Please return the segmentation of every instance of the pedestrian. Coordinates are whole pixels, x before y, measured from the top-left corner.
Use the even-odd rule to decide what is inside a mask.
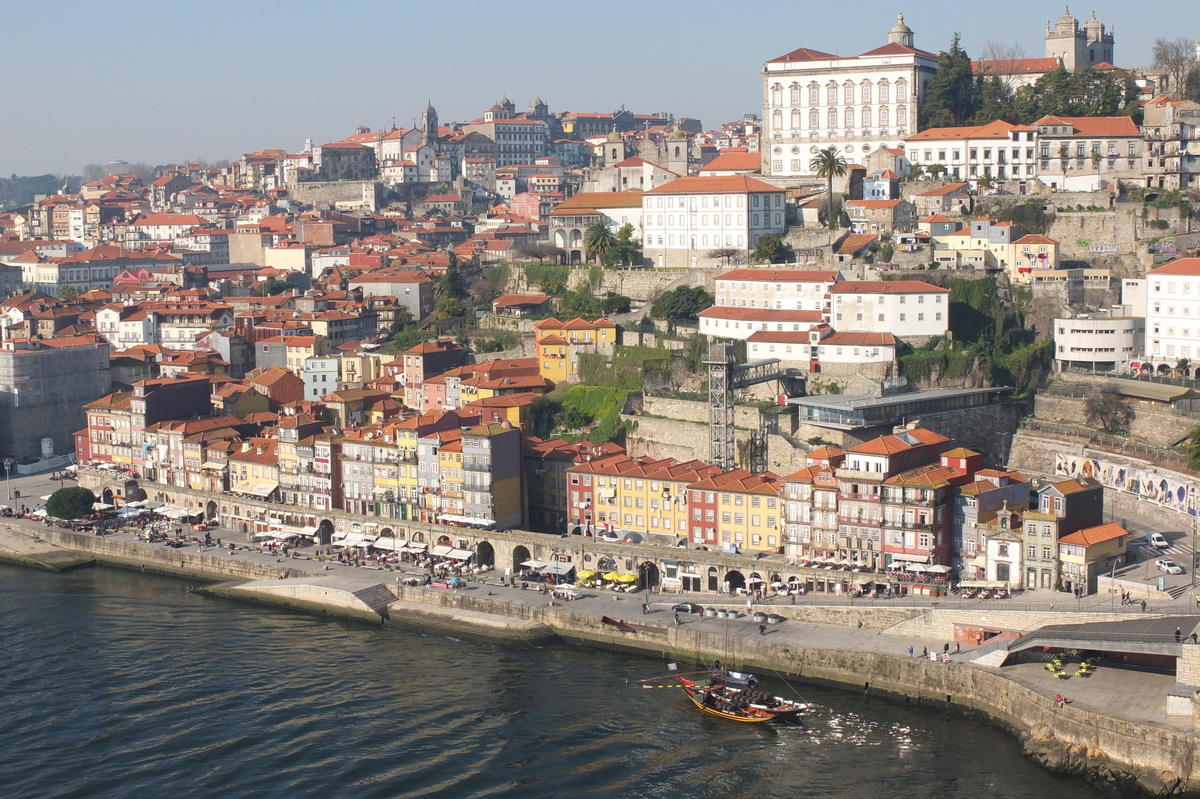
[[[759,623],[759,630],[760,636],[765,636],[766,628],[765,623]]]
[[[748,596],[746,600],[746,607],[748,613],[752,610],[753,602],[753,596]]]
[[[674,622],[676,626],[680,626],[682,622],[681,621],[679,614],[676,612],[674,615]]]
[[[796,596],[795,592],[789,592],[790,594],[790,601],[792,605],[796,605]],[[1198,600],[1198,605],[1200,605],[1200,600]]]
[[[908,654],[910,658],[914,655],[914,648],[915,647],[911,646],[908,649]]]
[[[981,632],[979,632],[976,636],[976,642],[977,646],[981,646],[982,645],[983,637]]]
[[[923,646],[922,655],[922,659],[927,659],[928,657],[928,648]]]
[[[643,615],[647,615],[648,613],[648,605],[649,604],[644,601],[642,605],[642,609]]]
[[[955,644],[955,654],[960,654],[961,652],[961,648],[960,643],[956,641]]]
[[[1057,709],[1063,707],[1065,701],[1063,695],[1056,695],[1054,701],[1054,705]]]
[[[1176,644],[1181,643],[1181,629],[1177,626],[1174,631],[1174,636]]]
[[[1145,599],[1142,599],[1140,603],[1141,607],[1141,611],[1143,614],[1146,610],[1147,604]]]
[[[943,650],[943,654],[948,654],[949,650],[949,644],[948,642],[944,644]]]

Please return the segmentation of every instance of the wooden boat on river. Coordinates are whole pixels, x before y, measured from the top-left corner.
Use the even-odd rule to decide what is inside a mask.
[[[811,703],[799,702],[757,691],[752,688],[743,688],[724,680],[720,677],[713,677],[705,683],[691,680],[677,675],[677,679],[684,687],[685,692],[689,690],[709,692],[745,709],[767,714],[771,718],[780,720],[793,718],[811,709]]]
[[[761,723],[770,721],[773,716],[763,711],[748,707],[740,707],[732,700],[711,689],[690,681],[680,678],[684,691],[692,703],[704,713],[728,720],[743,723]]]

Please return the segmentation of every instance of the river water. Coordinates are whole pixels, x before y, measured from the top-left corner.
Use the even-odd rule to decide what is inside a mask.
[[[4,646],[0,687],[0,793],[7,797],[523,797],[1048,797],[1074,799],[1096,795],[1082,782],[1049,774],[1021,756],[1014,739],[981,723],[836,690],[795,686],[818,709],[799,725],[738,725],[701,716],[677,689],[641,689],[635,681],[666,671],[661,661],[565,646],[504,646],[342,622],[200,596],[178,580],[107,569],[87,569],[60,576],[0,564],[0,627]]]

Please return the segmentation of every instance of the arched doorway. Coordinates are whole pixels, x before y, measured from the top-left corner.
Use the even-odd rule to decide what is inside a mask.
[[[1169,376],[1171,371],[1171,367],[1166,364],[1160,364],[1157,368],[1157,372],[1159,376]]]
[[[475,563],[479,566],[493,566],[495,562],[495,556],[494,549],[490,543],[486,541],[481,541],[476,545],[475,552]]]
[[[725,574],[725,583],[730,593],[736,592],[737,590],[746,588],[746,578],[742,573],[736,570],[731,570]]]
[[[615,560],[609,556],[602,556],[597,562],[596,571],[602,574],[604,573],[616,571],[617,566]]]
[[[437,538],[436,546],[442,546],[453,547],[451,540],[448,536],[442,535]]]
[[[717,592],[720,587],[719,574],[716,567],[709,567],[707,573],[708,590],[712,592]]]
[[[209,500],[205,506],[205,519],[212,521],[218,519],[218,509],[215,501]]]
[[[582,535],[582,530],[580,526],[576,525],[571,530],[571,535]]]
[[[113,492],[111,488],[106,488],[102,491],[101,498],[102,502],[110,505],[114,505],[114,497]]]
[[[520,572],[523,563],[532,559],[529,551],[524,545],[519,545],[513,548],[513,553],[511,567],[514,573]]]
[[[647,560],[641,564],[638,569],[638,575],[641,588],[649,590],[658,586],[660,582],[660,572],[656,564]]]
[[[333,523],[329,520],[322,520],[318,526],[317,533],[317,540],[320,545],[329,545],[332,541],[333,529],[334,531]]]

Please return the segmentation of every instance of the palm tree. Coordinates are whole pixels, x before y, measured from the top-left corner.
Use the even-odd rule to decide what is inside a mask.
[[[832,182],[835,177],[844,177],[847,173],[847,166],[845,160],[835,147],[830,146],[817,152],[810,161],[809,168],[817,177],[824,178],[827,183],[828,213],[827,222],[830,229],[834,229],[837,225],[837,220],[834,216],[834,207],[832,189]]]
[[[1060,165],[1063,173],[1063,181],[1062,190],[1066,191],[1066,182],[1069,160],[1069,145],[1063,143],[1059,148]]]
[[[584,251],[586,260],[602,259],[605,253],[616,244],[616,237],[605,221],[599,219],[589,225],[584,234]]]
[[[1101,187],[1101,183],[1100,172],[1102,160],[1103,157],[1099,151],[1096,151],[1091,154],[1091,159],[1094,170],[1095,168],[1097,179],[1097,185],[1096,190],[1099,191]]]

